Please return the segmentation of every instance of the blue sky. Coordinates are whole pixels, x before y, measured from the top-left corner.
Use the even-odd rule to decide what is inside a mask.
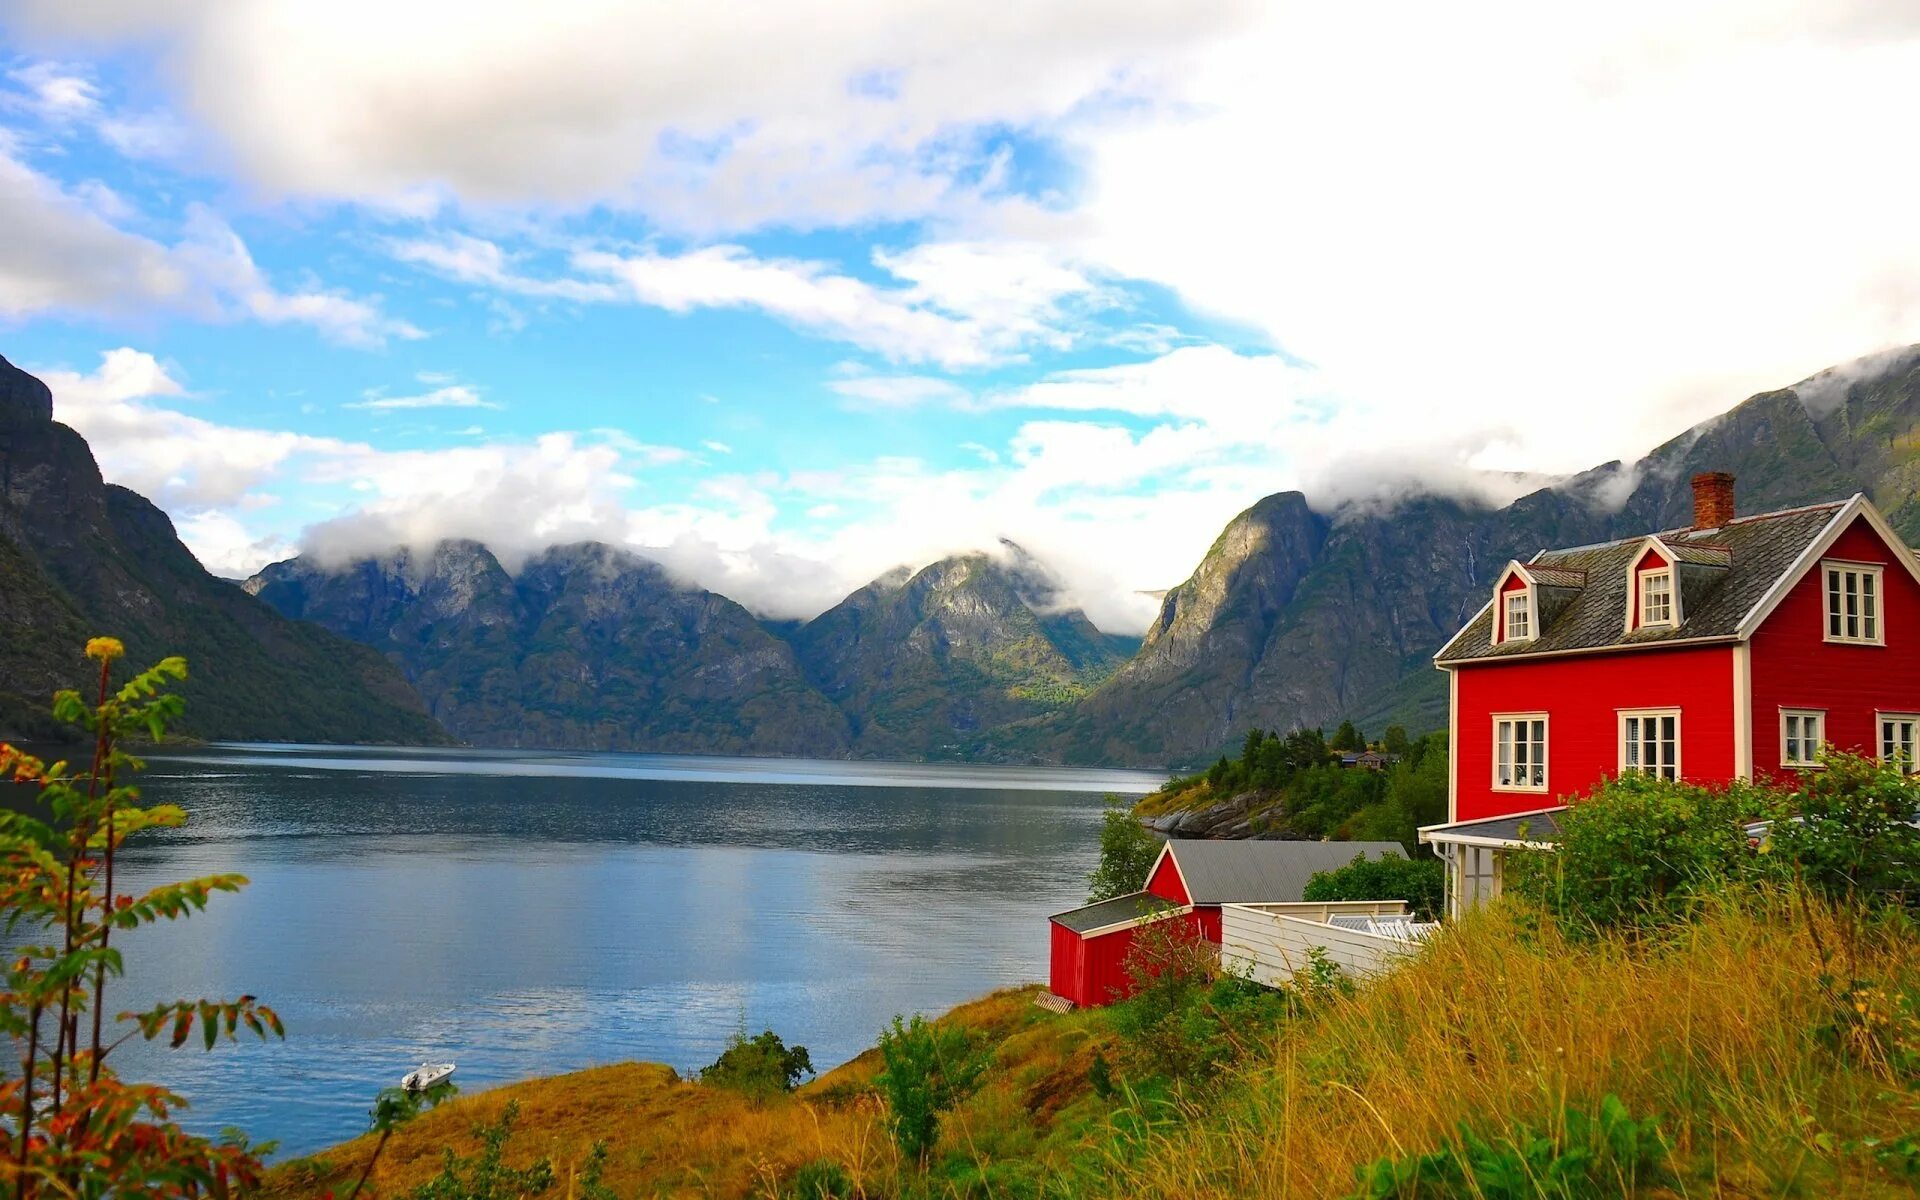
[[[86,433],[109,476],[159,501],[209,568],[236,575],[300,550],[338,559],[451,535],[481,537],[512,562],[548,543],[590,536],[628,545],[769,615],[810,615],[884,569],[1014,537],[1054,565],[1071,595],[1107,627],[1138,629],[1233,513],[1269,491],[1301,486],[1325,504],[1389,502],[1413,488],[1503,501],[1527,481],[1638,453],[1748,394],[1920,336],[1920,238],[1906,208],[1920,167],[1888,154],[1920,95],[1920,24],[1900,6],[1763,1],[1556,17],[1527,6],[1386,4],[1369,16],[1287,4],[1036,4],[984,26],[973,8],[927,0],[783,4],[744,22],[701,6],[570,0],[544,5],[186,0],[129,15],[106,3],[0,3],[0,255],[0,353],[50,379],[61,417]],[[1837,187],[1806,163],[1872,161],[1872,188]]]

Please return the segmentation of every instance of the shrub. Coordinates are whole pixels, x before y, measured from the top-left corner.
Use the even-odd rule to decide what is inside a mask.
[[[817,1159],[801,1165],[789,1181],[782,1195],[789,1200],[850,1200],[855,1194],[854,1182],[846,1168],[839,1163],[828,1159]]]
[[[1183,1083],[1201,1083],[1211,1078],[1239,1055],[1247,1036],[1274,1025],[1286,1008],[1285,995],[1219,971],[1216,951],[1189,922],[1171,918],[1141,927],[1124,965],[1133,994],[1111,1009],[1111,1018],[1139,1072]]]
[[[749,1040],[743,1033],[736,1034],[715,1062],[700,1072],[700,1080],[704,1083],[763,1098],[792,1091],[803,1077],[815,1074],[807,1048],[800,1046],[788,1047],[774,1031],[767,1030]]]
[[[940,1115],[974,1091],[988,1062],[989,1052],[975,1045],[967,1029],[956,1025],[941,1026],[916,1013],[908,1023],[897,1015],[878,1041],[884,1068],[876,1080],[888,1102],[894,1138],[903,1155],[923,1165],[937,1138]]]
[[[1433,919],[1443,907],[1444,864],[1430,856],[1411,859],[1396,857],[1369,859],[1361,853],[1347,866],[1314,874],[1302,893],[1306,901],[1323,902],[1358,900],[1404,900],[1422,919]]]
[[[1823,757],[1824,770],[1806,773],[1803,787],[1782,797],[1775,807],[1778,815],[1762,845],[1762,852],[1823,898],[1837,902],[1863,900],[1875,905],[1920,906],[1920,831],[1912,823],[1920,817],[1920,785],[1898,768],[1847,753]]]
[[[0,899],[10,948],[0,1000],[0,1025],[13,1045],[20,1074],[0,1080],[0,1110],[10,1142],[0,1177],[20,1200],[48,1191],[68,1196],[84,1180],[86,1195],[164,1196],[249,1190],[259,1182],[261,1150],[240,1136],[214,1141],[188,1134],[171,1117],[185,1102],[164,1088],[122,1083],[107,1060],[126,1037],[162,1038],[178,1049],[191,1038],[210,1050],[243,1028],[261,1038],[283,1034],[278,1016],[250,995],[230,1001],[176,1000],[118,1017],[135,1027],[118,1038],[107,1037],[108,982],[123,976],[123,942],[141,927],[202,911],[213,894],[238,892],[248,881],[229,873],[160,885],[135,896],[118,893],[114,873],[122,844],[146,830],[184,825],[186,813],[170,805],[142,806],[130,779],[144,765],[119,747],[129,735],[159,739],[184,705],[168,688],[186,677],[186,661],[170,657],[113,689],[113,664],[125,653],[117,639],[95,638],[84,651],[98,665],[97,692],[91,705],[73,690],[56,694],[52,712],[62,724],[85,733],[92,744],[89,768],[77,772],[66,762],[47,763],[0,743],[0,780],[36,788],[38,803],[0,811]]]
[[[1635,1121],[1618,1098],[1609,1094],[1601,1103],[1599,1117],[1591,1117],[1583,1110],[1569,1105],[1557,1127],[1540,1132],[1524,1126],[1486,1138],[1462,1124],[1457,1143],[1429,1153],[1395,1159],[1384,1158],[1355,1170],[1360,1187],[1351,1200],[1596,1200],[1638,1194],[1638,1187],[1663,1180],[1668,1147],[1654,1120]]]
[[[1100,856],[1098,864],[1088,877],[1089,888],[1088,903],[1095,903],[1144,889],[1148,873],[1163,844],[1134,817],[1130,809],[1116,799],[1109,798],[1100,835]]]
[[[1633,775],[1608,781],[1559,817],[1560,834],[1554,851],[1517,854],[1508,859],[1507,887],[1540,906],[1575,931],[1655,927],[1689,915],[1702,897],[1722,889],[1731,880],[1753,876],[1755,868],[1742,823],[1767,808],[1766,798],[1750,788],[1713,789]]]
[[[451,1147],[444,1149],[441,1173],[410,1191],[411,1200],[512,1200],[545,1192],[556,1180],[549,1160],[543,1156],[525,1169],[513,1169],[504,1163],[505,1150],[518,1118],[518,1103],[510,1100],[495,1123],[477,1125],[474,1131],[481,1144],[480,1152],[470,1157],[457,1156]],[[597,1147],[598,1155],[589,1155],[589,1166],[596,1189],[599,1177],[597,1159],[604,1160],[604,1149]]]

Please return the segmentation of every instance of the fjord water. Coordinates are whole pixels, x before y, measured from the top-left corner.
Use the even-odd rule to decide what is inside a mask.
[[[1161,777],[1135,772],[591,754],[223,745],[150,757],[145,799],[183,805],[189,826],[144,838],[124,857],[125,890],[182,877],[237,871],[252,881],[239,896],[215,898],[207,912],[126,939],[128,979],[108,1001],[112,1012],[183,997],[258,995],[286,1019],[285,1042],[167,1050],[132,1041],[116,1053],[125,1077],[167,1083],[193,1102],[186,1123],[209,1134],[229,1125],[281,1143],[280,1156],[309,1152],[363,1132],[372,1096],[425,1059],[457,1061],[465,1089],[634,1058],[690,1069],[712,1061],[732,1033],[770,1028],[807,1047],[823,1069],[865,1049],[894,1013],[936,1012],[997,987],[1045,978],[1048,913],[1079,902],[1093,861],[1103,794],[1141,795]]]

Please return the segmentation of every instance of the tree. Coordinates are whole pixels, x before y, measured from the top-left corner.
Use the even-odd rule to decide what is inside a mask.
[[[1436,919],[1443,905],[1444,867],[1438,859],[1428,857],[1409,859],[1393,855],[1369,860],[1363,852],[1346,866],[1312,875],[1303,891],[1303,899],[1312,902],[1363,900],[1405,900],[1416,917],[1425,920]]]
[[[1331,749],[1338,751],[1357,751],[1365,749],[1365,738],[1356,728],[1351,720],[1343,720],[1328,744]]]
[[[1100,860],[1088,877],[1089,888],[1088,903],[1094,903],[1139,891],[1145,887],[1147,875],[1163,844],[1135,818],[1129,808],[1117,798],[1109,797],[1100,836]]]
[[[895,1139],[902,1153],[923,1166],[938,1137],[939,1115],[972,1094],[988,1062],[988,1051],[976,1046],[966,1028],[955,1025],[939,1025],[916,1013],[908,1023],[895,1016],[890,1027],[882,1032],[879,1045],[884,1067],[876,1081],[887,1098]]]
[[[186,661],[170,657],[112,689],[113,665],[125,652],[115,638],[94,638],[85,655],[98,664],[97,695],[91,706],[74,690],[56,694],[52,711],[60,722],[90,734],[93,749],[86,770],[38,759],[0,743],[0,778],[39,790],[30,812],[0,811],[0,899],[14,947],[0,998],[0,1023],[21,1053],[17,1070],[0,1079],[0,1113],[10,1114],[12,1147],[0,1159],[0,1181],[20,1200],[41,1194],[167,1197],[252,1189],[261,1179],[260,1148],[240,1138],[216,1143],[183,1131],[170,1117],[184,1102],[165,1088],[121,1082],[107,1060],[115,1048],[134,1035],[180,1047],[196,1034],[207,1050],[245,1030],[260,1037],[284,1035],[278,1015],[249,995],[230,1001],[180,1000],[117,1016],[132,1028],[110,1041],[103,1021],[109,980],[122,977],[121,938],[149,924],[201,911],[215,892],[237,892],[247,880],[228,873],[162,885],[135,896],[115,891],[115,865],[123,843],[147,829],[182,826],[187,816],[174,805],[142,806],[129,778],[144,765],[120,748],[125,738],[142,732],[158,741],[183,704],[167,687],[186,678]]]
[[[749,1040],[743,1033],[734,1035],[728,1046],[714,1063],[700,1072],[701,1082],[741,1092],[753,1097],[767,1097],[791,1092],[803,1077],[815,1073],[809,1054],[804,1046],[788,1047],[774,1031],[767,1030]]]
[[[1383,749],[1387,754],[1403,756],[1410,752],[1412,745],[1405,727],[1396,724],[1387,727],[1383,736]]]

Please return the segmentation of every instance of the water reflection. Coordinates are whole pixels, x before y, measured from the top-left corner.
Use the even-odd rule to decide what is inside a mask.
[[[193,822],[126,855],[129,886],[218,871],[241,871],[254,881],[244,894],[127,944],[131,988],[112,1000],[116,1010],[167,997],[259,993],[282,1012],[290,1035],[284,1044],[169,1053],[129,1043],[122,1070],[171,1084],[195,1101],[191,1122],[206,1131],[235,1123],[298,1154],[358,1133],[372,1094],[425,1057],[457,1059],[467,1087],[634,1057],[690,1067],[712,1060],[734,1029],[772,1027],[809,1047],[822,1066],[852,1056],[897,1012],[937,1010],[984,991],[1044,975],[1047,913],[1080,900],[1104,792],[1145,792],[1159,780],[1137,773],[601,755],[227,746],[151,758],[147,797],[185,805]]]

